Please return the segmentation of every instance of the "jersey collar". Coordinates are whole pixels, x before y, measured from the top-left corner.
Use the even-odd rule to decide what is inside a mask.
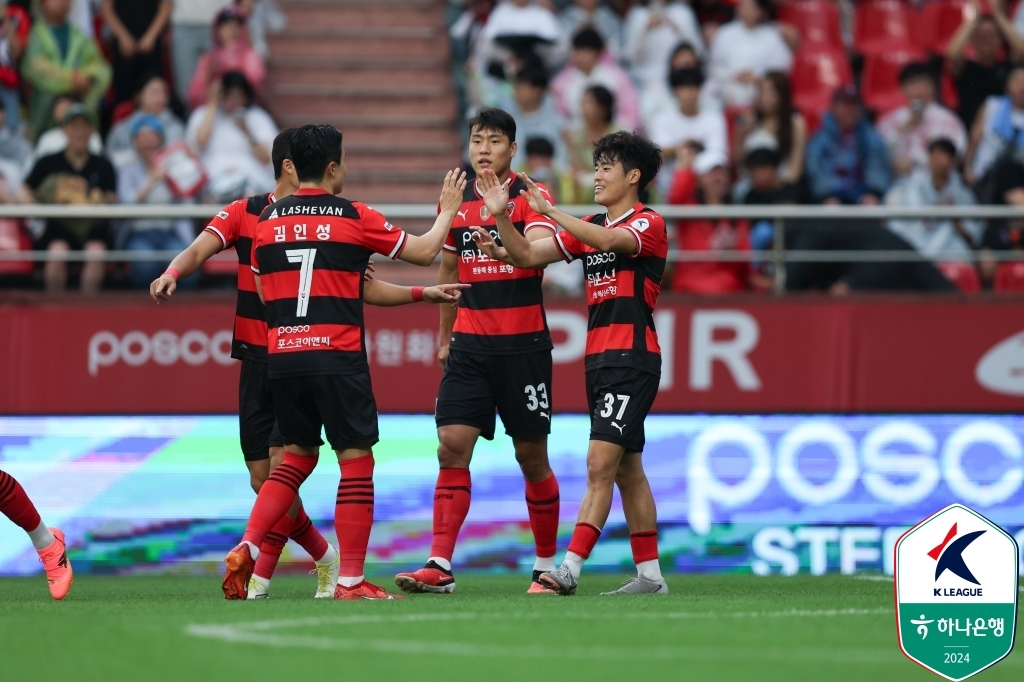
[[[300,188],[294,192],[293,196],[306,196],[325,195],[329,193],[321,188]]]
[[[268,194],[268,203],[272,203],[271,204],[276,202],[276,198],[275,194],[272,192]]]
[[[610,227],[622,222],[641,210],[644,204],[638,203],[621,216],[612,221],[606,213],[605,226]]]

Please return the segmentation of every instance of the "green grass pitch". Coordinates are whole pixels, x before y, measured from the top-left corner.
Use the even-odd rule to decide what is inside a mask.
[[[225,602],[216,577],[79,577],[65,603],[51,602],[42,578],[0,579],[0,681],[141,681],[154,682],[320,679],[414,681],[596,680],[836,681],[909,681],[940,679],[903,658],[896,641],[891,582],[848,577],[671,576],[668,597],[600,597],[597,592],[615,588],[623,577],[585,572],[577,597],[525,596],[525,577],[460,576],[456,595],[417,595],[395,602],[353,602],[313,601],[313,577],[280,576],[273,581],[271,600],[258,602]],[[977,680],[1024,680],[1024,655],[1016,651]]]

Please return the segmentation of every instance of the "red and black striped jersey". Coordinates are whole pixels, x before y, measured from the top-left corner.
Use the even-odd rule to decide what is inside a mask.
[[[459,282],[472,284],[471,288],[463,291],[451,339],[451,348],[486,354],[524,353],[552,349],[552,344],[543,307],[542,291],[543,270],[518,268],[502,262],[489,259],[479,248],[472,236],[472,227],[485,227],[499,243],[495,218],[488,212],[475,181],[466,188],[462,203],[443,247],[445,251],[458,257]],[[527,185],[512,172],[509,179],[509,198],[506,211],[515,228],[522,234],[534,229],[544,229],[554,234],[556,227],[550,219],[532,210],[528,201],[518,193]]]
[[[660,290],[667,257],[668,246],[664,218],[640,203],[624,215],[611,223],[605,213],[584,218],[592,224],[629,230],[637,241],[637,251],[635,255],[600,252],[564,231],[555,236],[555,242],[567,263],[579,258],[584,261],[589,314],[585,361],[586,371],[603,367],[628,367],[654,374],[661,374],[661,352],[654,323],[653,314]]]
[[[395,260],[407,242],[406,232],[392,225],[378,211],[358,202],[351,202],[317,189],[301,189],[293,195],[265,208],[257,226],[252,249],[251,268],[259,277],[266,305],[269,373],[272,378],[318,375],[347,375],[368,371],[364,340],[363,279],[371,253],[379,253]]]
[[[238,259],[237,290],[238,288],[231,357],[267,362],[267,332],[265,308],[256,291],[254,276],[250,266],[253,237],[261,211],[276,199],[272,194],[261,194],[238,200],[227,206],[216,215],[205,229],[221,241],[223,250],[235,246]]]

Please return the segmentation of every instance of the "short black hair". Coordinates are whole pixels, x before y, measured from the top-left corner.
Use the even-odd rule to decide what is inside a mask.
[[[322,180],[330,163],[341,163],[342,133],[332,126],[324,124],[313,124],[294,128],[290,139],[291,157],[300,182],[318,182]]]
[[[601,35],[593,28],[588,26],[583,28],[574,35],[572,42],[572,49],[587,49],[602,52],[605,48],[605,42]]]
[[[277,135],[273,142],[272,149],[272,164],[274,172],[274,176],[276,180],[281,178],[283,163],[286,159],[291,159],[291,145],[295,130],[295,128],[289,128]]]
[[[605,122],[609,124],[614,120],[616,113],[616,99],[614,94],[607,88],[601,85],[592,85],[585,90],[585,93],[589,93],[595,101],[605,112]]]
[[[926,78],[933,81],[933,74],[929,66],[923,62],[909,62],[900,69],[898,82],[902,85],[909,81],[921,78]]]
[[[704,76],[702,70],[696,67],[687,67],[672,71],[669,77],[669,83],[672,89],[680,87],[693,87],[700,88],[704,82]]]
[[[598,140],[594,145],[593,159],[595,166],[602,163],[621,163],[623,170],[627,173],[634,169],[640,170],[641,175],[637,191],[643,191],[658,173],[662,164],[662,153],[660,147],[641,135],[624,131],[619,131],[605,136]]]
[[[749,169],[769,167],[777,168],[781,162],[781,158],[778,152],[774,149],[767,147],[758,147],[747,153],[744,163],[745,167]]]
[[[941,138],[937,138],[930,141],[927,148],[930,154],[936,150],[941,150],[951,157],[956,158],[957,154],[957,150],[955,144],[948,138],[943,137]]]
[[[516,124],[514,118],[507,112],[498,108],[482,108],[469,122],[469,131],[471,135],[475,132],[495,132],[506,135],[511,143],[516,141]]]
[[[551,141],[545,137],[532,137],[527,139],[525,147],[527,156],[539,156],[551,159],[554,155],[554,147]]]
[[[137,96],[146,88],[151,81],[159,79],[166,84],[166,79],[158,72],[154,70],[147,70],[140,74],[135,80],[134,94]]]
[[[517,72],[514,81],[526,83],[534,87],[545,89],[549,86],[549,78],[546,69],[539,65],[530,65]]]
[[[247,107],[253,103],[255,96],[255,92],[252,85],[243,73],[239,71],[229,71],[224,74],[221,81],[222,87],[222,93],[226,93],[233,89],[241,89],[245,95]]]

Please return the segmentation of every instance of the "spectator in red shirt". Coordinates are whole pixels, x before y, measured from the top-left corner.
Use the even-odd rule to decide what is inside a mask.
[[[0,27],[0,101],[6,114],[6,127],[13,132],[19,131],[21,127],[20,106],[21,108],[19,62],[26,45],[31,24],[31,19],[25,10],[15,5],[7,4],[6,0],[0,0],[0,19],[3,23]]]
[[[262,59],[247,41],[244,31],[246,17],[236,7],[228,7],[219,12],[214,21],[214,48],[201,57],[189,87],[187,99],[190,109],[196,109],[206,103],[212,85],[217,82],[228,72],[241,72],[255,91],[259,91],[266,74],[265,66]]]
[[[731,202],[731,188],[729,162],[724,152],[715,148],[699,153],[692,161],[685,155],[677,163],[677,168],[668,197],[669,204],[696,205],[722,205]],[[722,294],[743,291],[749,287],[749,264],[745,262],[691,262],[673,264],[672,290],[701,294]],[[676,226],[676,248],[689,252],[699,252],[733,250],[750,250],[748,221],[743,220],[733,221],[722,219],[692,219],[679,221]],[[694,147],[688,146],[688,154],[693,155]]]

